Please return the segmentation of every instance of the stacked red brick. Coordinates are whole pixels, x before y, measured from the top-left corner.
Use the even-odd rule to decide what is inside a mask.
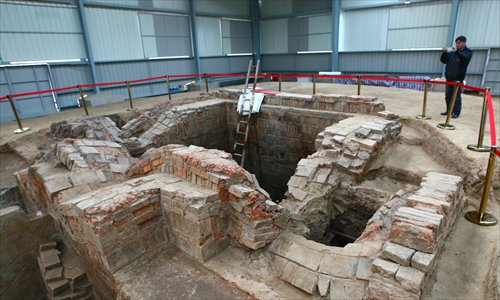
[[[231,155],[219,150],[207,150],[201,147],[177,145],[169,145],[146,152],[140,161],[129,169],[128,175],[132,176],[148,174],[155,172],[172,174],[184,179],[200,187],[215,191],[222,202],[223,218],[226,213],[229,218],[227,222],[227,234],[252,249],[257,249],[274,239],[279,229],[278,222],[273,222],[273,216],[279,216],[278,208],[260,189],[255,187],[249,173],[232,160]]]
[[[128,264],[150,250],[155,248],[167,241],[165,224],[162,214],[159,189],[165,182],[155,177],[131,180],[117,185],[106,187],[59,204],[58,212],[64,221],[64,226],[79,250],[89,255],[91,261],[104,265],[101,269],[113,272]]]
[[[374,273],[369,281],[368,296],[373,299],[387,299],[396,298],[419,299],[432,272],[436,259],[444,245],[445,239],[464,204],[464,196],[461,177],[430,172],[424,177],[419,190],[407,197],[405,206],[399,207],[394,215],[392,224],[389,234],[389,240],[385,243],[382,251],[374,262],[372,269]]]

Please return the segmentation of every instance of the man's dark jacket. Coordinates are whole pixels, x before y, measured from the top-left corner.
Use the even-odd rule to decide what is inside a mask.
[[[443,52],[440,59],[442,63],[446,64],[445,72],[445,76],[447,81],[458,81],[463,82],[466,73],[467,67],[470,61],[473,54],[469,48],[465,47],[463,50],[459,51],[459,50],[452,52]]]

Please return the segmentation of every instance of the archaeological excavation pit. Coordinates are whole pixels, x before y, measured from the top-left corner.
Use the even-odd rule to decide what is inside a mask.
[[[321,204],[312,211],[307,207],[301,207],[295,212],[305,218],[308,229],[304,234],[313,240],[329,245],[344,245],[360,236],[370,218],[389,198],[394,186],[403,187],[403,182],[388,178],[394,185],[388,190],[373,189],[368,186],[363,186],[362,182],[374,177],[374,171],[365,179],[364,175],[372,161],[395,141],[401,128],[396,116],[390,115],[375,116],[383,107],[376,98],[332,95],[314,97],[302,95],[286,94],[282,95],[266,95],[266,101],[259,113],[253,114],[250,124],[244,168],[255,176],[259,184],[277,204],[284,201],[292,209],[296,200],[303,201],[308,197]],[[121,129],[125,137],[138,136],[125,141],[136,155],[140,155],[150,147],[159,147],[170,144],[196,145],[210,149],[218,149],[233,153],[238,117],[235,102],[223,99],[238,99],[239,90],[222,90],[212,96],[216,99],[206,100],[203,104],[193,103],[179,107],[157,117],[158,121],[143,131],[135,128],[146,128],[142,119],[129,120]],[[317,165],[301,167],[301,161],[307,163],[311,154],[328,158],[322,168],[313,170]],[[352,113],[358,110],[372,115],[359,115],[353,119]],[[324,130],[331,126],[331,130]]]
[[[242,261],[227,261],[222,258],[232,251],[251,251],[265,272],[248,274],[251,279],[270,274],[309,294],[325,296],[319,278],[327,277],[351,285],[358,298],[370,284],[378,290],[378,282],[371,279],[369,270],[382,244],[391,236],[391,240],[423,254],[438,251],[439,238],[427,241],[408,239],[407,232],[396,210],[412,211],[415,199],[429,194],[425,183],[449,180],[448,192],[455,208],[463,204],[461,181],[455,177],[418,172],[400,163],[409,160],[399,153],[423,151],[415,129],[403,129],[403,123],[397,115],[384,111],[383,104],[374,97],[323,95],[310,96],[289,94],[267,95],[260,112],[251,117],[245,170],[231,157],[237,124],[236,101],[239,91],[223,90],[175,107],[159,106],[143,113],[129,113],[53,124],[48,135],[55,143],[37,163],[17,174],[28,213],[40,214],[45,222],[55,222],[54,230],[43,235],[49,239],[39,251],[43,268],[46,261],[57,256],[63,269],[73,267],[72,256],[79,256],[78,274],[88,274],[83,282],[86,289],[105,297],[142,297],[143,287],[130,278],[138,277],[156,278],[149,284],[166,284],[162,281],[175,275],[157,265],[160,261],[174,268],[169,262],[178,250],[219,274],[229,274],[238,268],[217,270],[217,261],[228,266]],[[334,298],[341,289],[334,284],[328,289]],[[314,259],[305,261],[301,253],[310,253]],[[43,280],[51,281],[47,266]],[[439,172],[443,169],[437,164],[429,170]],[[18,217],[20,212],[10,211]],[[63,278],[70,283],[73,278]]]

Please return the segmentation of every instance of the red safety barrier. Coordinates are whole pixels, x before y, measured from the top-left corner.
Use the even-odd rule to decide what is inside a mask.
[[[425,80],[419,79],[405,79],[370,76],[344,75],[316,75],[315,78],[329,78],[333,79],[337,78],[350,79],[357,79],[357,78],[369,80],[384,81],[409,82],[418,83],[425,83]],[[169,78],[182,78],[207,76],[218,77],[242,77],[247,75],[243,73],[211,73],[207,74],[186,74],[168,75]],[[39,94],[55,92],[76,89],[78,86],[70,86],[61,88],[16,94],[10,95],[13,97],[20,97]],[[125,85],[127,81],[119,81],[115,82],[109,82],[86,84],[79,85],[83,88],[90,87],[95,87],[115,85]],[[158,76],[154,77],[140,79],[129,80],[128,83],[136,83],[164,79],[166,76]],[[312,78],[313,74],[283,74],[281,78]],[[461,87],[471,90],[481,92],[485,92],[486,89],[460,84]],[[429,83],[438,84],[455,85],[455,82],[433,80],[429,80]],[[280,75],[277,73],[271,73],[269,74],[263,74],[257,76],[259,77],[276,77]],[[0,97],[0,101],[4,101],[8,99],[7,95]],[[250,75],[255,76],[255,73]]]
[[[312,74],[284,74],[283,73],[282,78],[311,78],[313,77]]]
[[[354,75],[317,75],[316,78],[336,79],[355,79],[358,77]]]
[[[130,83],[135,83],[147,81],[151,81],[161,79],[165,79],[165,78],[164,74],[163,76],[159,76],[148,78],[132,80],[127,81]]]
[[[168,75],[168,77],[173,78],[190,77],[200,77],[205,75],[203,74],[179,74],[175,75]]]
[[[100,86],[115,85],[125,84],[127,82],[123,81],[119,81],[121,82],[108,82],[93,84],[85,84],[79,85],[83,88],[84,87],[96,87]]]
[[[33,95],[40,94],[55,92],[68,90],[75,89],[78,87],[76,86],[71,86],[69,87],[59,88],[47,90],[38,91],[15,94],[11,95],[11,97],[20,97]],[[2,96],[2,100],[8,98],[8,96],[4,96],[3,98]]]
[[[496,148],[496,125],[495,120],[493,103],[490,90],[489,92],[488,90],[487,96],[486,94],[488,107],[490,124],[491,146]]]
[[[460,85],[462,88],[471,90],[479,92],[485,92],[486,90],[487,89],[481,88],[480,88],[472,86],[461,84]]]

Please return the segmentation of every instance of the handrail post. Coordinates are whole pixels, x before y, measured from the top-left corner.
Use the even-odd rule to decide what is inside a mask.
[[[126,110],[135,110],[133,106],[133,103],[131,91],[131,87],[129,81],[126,81],[128,93],[129,99],[130,108]]]
[[[83,94],[83,90],[81,86],[81,85],[76,86],[78,87],[80,95],[80,98],[83,104],[84,110],[86,115],[89,116],[89,115],[86,102],[85,99],[85,95]]]
[[[497,224],[497,219],[492,215],[486,212],[486,208],[488,201],[494,170],[496,156],[495,151],[497,147],[492,146],[490,149],[490,153],[487,170],[485,181],[486,181],[484,186],[480,206],[479,211],[470,211],[465,214],[465,218],[469,221],[475,224],[483,226],[492,226]]]
[[[23,127],[17,111],[15,107],[15,105],[13,99],[11,95],[8,95],[8,98],[13,112],[17,122],[19,129],[14,130],[14,133],[17,134],[25,132],[31,129],[28,127]]]
[[[205,86],[207,94],[209,92],[208,81],[208,77],[206,73],[204,73]]]
[[[451,118],[452,112],[453,111],[460,86],[460,82],[458,80],[455,84],[453,93],[450,106],[448,111],[447,116],[445,123],[441,123],[436,126],[439,128],[449,130],[454,130],[456,126],[449,124]]]
[[[478,140],[477,145],[471,144],[467,145],[467,149],[478,152],[488,152],[490,148],[491,147],[483,146],[484,127],[485,127],[487,108],[487,94],[490,89],[488,86],[485,90],[483,102],[482,112],[481,116],[479,132]]]
[[[171,86],[170,79],[168,75],[165,76],[167,80],[168,96],[169,100],[172,100],[171,95]]]
[[[424,85],[424,92],[423,105],[422,114],[416,116],[417,119],[426,120],[432,119],[431,118],[431,116],[427,115],[426,116],[427,103],[428,87],[429,81],[430,80],[426,79]]]
[[[361,75],[357,75],[357,94],[359,97],[361,90]]]
[[[279,82],[278,91],[281,91],[282,89],[282,75],[280,72],[278,79],[279,77]]]
[[[316,74],[312,74],[313,88],[312,96],[313,95],[317,94],[316,93]]]

